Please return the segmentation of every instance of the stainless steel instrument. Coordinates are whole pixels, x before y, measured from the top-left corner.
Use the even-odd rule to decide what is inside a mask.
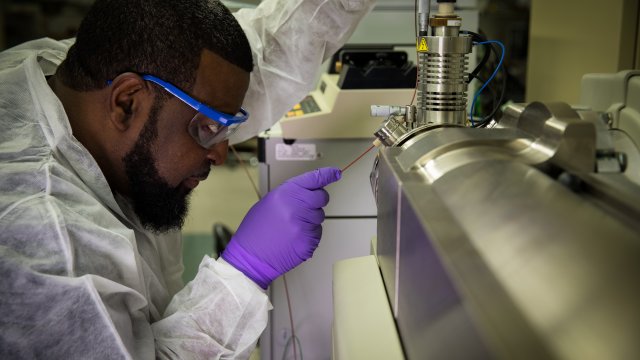
[[[482,129],[448,126],[425,127],[400,136],[392,146],[382,149],[371,176],[378,209],[377,254],[381,272],[405,352],[409,359],[438,358],[637,358],[640,352],[637,336],[640,332],[640,206],[640,187],[625,175],[627,157],[596,138],[612,134],[596,112],[576,112],[565,104],[532,103],[525,106],[511,106],[494,129]]]

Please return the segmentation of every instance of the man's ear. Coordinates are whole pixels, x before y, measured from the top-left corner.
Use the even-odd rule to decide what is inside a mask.
[[[136,73],[127,72],[119,75],[111,82],[109,86],[110,90],[108,107],[111,124],[120,131],[124,131],[128,130],[136,119],[141,117],[144,109],[150,107],[145,105],[153,101],[153,95],[151,89],[143,79]]]

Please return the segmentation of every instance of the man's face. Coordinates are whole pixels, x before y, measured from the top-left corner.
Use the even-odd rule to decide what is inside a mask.
[[[197,112],[176,98],[168,94],[169,99],[161,105],[156,99],[150,111],[148,118],[133,147],[124,157],[125,172],[130,186],[130,195],[134,209],[144,227],[156,232],[161,232],[181,228],[184,223],[188,207],[188,199],[191,192],[199,182],[208,176],[211,165],[221,165],[227,157],[227,141],[217,144],[210,149],[203,148],[188,134],[188,124]],[[202,55],[195,83],[190,95],[196,99],[222,112],[234,114],[239,110],[249,84],[249,73],[233,65],[211,52],[205,50]]]

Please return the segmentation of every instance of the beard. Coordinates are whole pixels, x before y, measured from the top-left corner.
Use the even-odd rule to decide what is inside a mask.
[[[151,108],[149,117],[134,146],[124,157],[125,172],[130,186],[130,199],[134,210],[144,228],[155,233],[163,233],[168,231],[181,229],[184,224],[188,208],[190,189],[180,185],[173,187],[159,175],[151,149],[157,137],[157,119],[161,104],[156,100]]]

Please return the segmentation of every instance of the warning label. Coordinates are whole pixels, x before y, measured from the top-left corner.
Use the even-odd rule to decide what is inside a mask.
[[[427,41],[426,43],[426,38],[422,37],[424,38],[420,38],[420,40],[418,44],[417,43],[417,48],[419,52],[427,52],[428,50]]]

